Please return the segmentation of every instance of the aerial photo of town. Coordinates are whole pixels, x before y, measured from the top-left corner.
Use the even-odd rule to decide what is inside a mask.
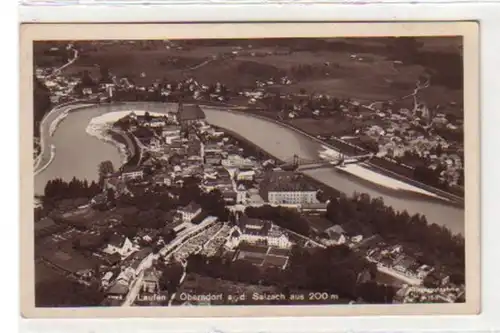
[[[33,109],[35,307],[257,305],[452,303],[465,302],[463,57],[461,37],[380,37],[374,38],[290,39],[34,41]]]

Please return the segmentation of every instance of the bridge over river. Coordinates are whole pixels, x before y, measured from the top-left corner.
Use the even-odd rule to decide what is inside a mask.
[[[97,180],[97,165],[104,160],[111,160],[115,166],[121,163],[119,151],[109,143],[100,140],[86,133],[86,127],[93,117],[116,111],[132,111],[142,110],[152,112],[165,112],[175,109],[175,105],[147,102],[135,102],[93,106],[69,113],[59,125],[53,135],[43,140],[45,146],[41,165],[50,159],[50,145],[56,146],[56,154],[49,166],[35,176],[35,193],[41,194],[47,181],[57,177],[69,180],[74,176],[81,179]],[[464,209],[448,203],[431,195],[417,194],[419,189],[405,183],[366,169],[361,163],[340,168],[326,167],[307,169],[307,164],[303,164],[303,173],[327,185],[349,194],[355,192],[368,194],[373,197],[382,197],[385,203],[397,210],[407,210],[409,214],[424,214],[429,222],[447,226],[453,233],[464,233]],[[302,160],[317,161],[324,148],[320,142],[294,130],[274,122],[237,111],[230,111],[223,108],[203,107],[207,122],[236,133],[250,141],[281,161],[285,161],[295,155]],[[351,169],[368,176],[360,177],[347,172]],[[54,119],[58,114],[53,114],[48,117]],[[43,126],[49,127],[51,122],[46,122]],[[45,136],[50,131],[44,130]]]

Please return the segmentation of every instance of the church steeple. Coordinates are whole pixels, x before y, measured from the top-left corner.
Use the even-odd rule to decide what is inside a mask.
[[[183,105],[182,98],[180,98],[178,104],[178,110],[179,116],[183,111]]]

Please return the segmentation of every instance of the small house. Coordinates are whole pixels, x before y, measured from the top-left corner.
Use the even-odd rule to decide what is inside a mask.
[[[183,207],[177,211],[181,214],[183,222],[190,222],[193,218],[199,214],[200,214],[202,209],[200,205],[195,202],[190,202],[187,206]]]
[[[119,253],[122,257],[126,257],[127,256],[134,251],[134,247],[132,242],[131,242],[129,238],[122,235],[121,235],[116,234],[112,235],[107,245],[104,249],[103,252],[109,254]]]

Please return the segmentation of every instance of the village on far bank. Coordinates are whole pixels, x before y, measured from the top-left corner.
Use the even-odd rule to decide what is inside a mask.
[[[361,194],[350,197],[321,185],[261,151],[235,134],[206,123],[204,112],[195,104],[184,104],[181,100],[176,110],[162,115],[141,111],[131,112],[116,120],[103,135],[127,147],[127,162],[119,167],[105,160],[95,169],[99,174],[99,182],[75,179],[68,181],[57,179],[48,182],[39,207],[35,208],[35,247],[37,287],[37,305],[42,306],[64,303],[69,306],[80,305],[163,305],[346,303],[373,303],[460,302],[465,299],[464,274],[460,269],[463,258],[455,255],[464,242],[436,225],[428,225],[423,215],[410,216],[405,212],[395,212],[380,199]]]

